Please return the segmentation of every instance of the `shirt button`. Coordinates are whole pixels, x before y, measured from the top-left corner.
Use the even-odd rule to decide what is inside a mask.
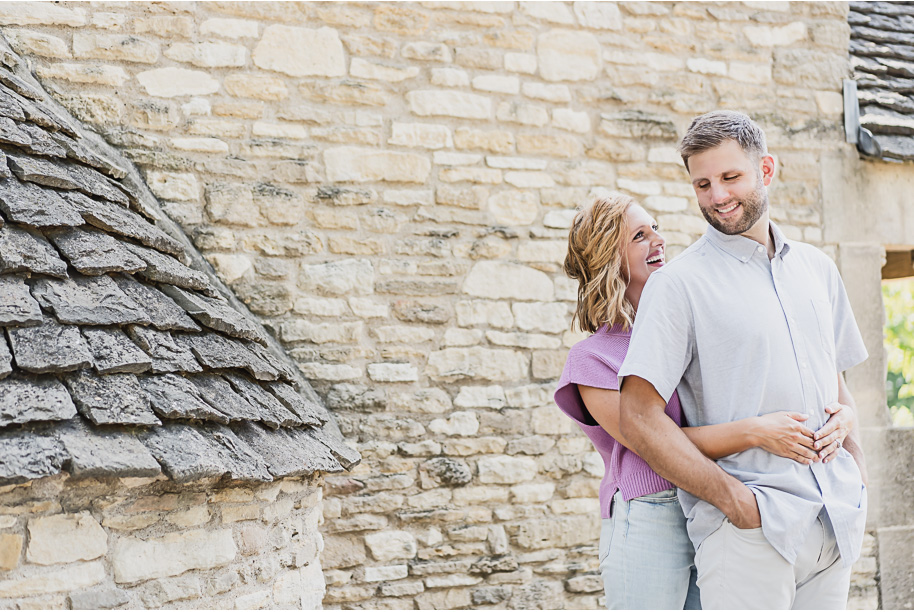
[[[757,249],[758,252],[760,253],[764,252],[764,248],[762,246],[758,246]]]
[[[740,259],[744,262],[747,262],[748,260],[748,258],[746,257],[744,257]]]

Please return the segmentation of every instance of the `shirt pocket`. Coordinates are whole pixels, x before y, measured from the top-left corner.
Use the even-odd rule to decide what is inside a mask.
[[[813,299],[811,300],[818,330],[818,335],[821,347],[831,361],[835,361],[835,345],[834,330],[831,306],[828,301],[819,299]]]

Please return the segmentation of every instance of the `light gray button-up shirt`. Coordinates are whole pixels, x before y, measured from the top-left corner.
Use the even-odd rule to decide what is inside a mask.
[[[826,255],[808,244],[787,240],[774,223],[770,223],[776,254],[770,261],[765,248],[747,237],[725,235],[709,226],[705,235],[670,263],[651,275],[641,298],[630,346],[618,378],[633,374],[650,382],[666,402],[677,387],[687,423],[692,426],[716,424],[778,411],[794,411],[810,415],[805,424],[815,431],[828,420],[823,408],[838,399],[837,374],[865,360],[867,354],[836,266]],[[804,465],[756,448],[718,459],[717,465],[750,487],[758,500],[763,532],[771,545],[789,562],[795,562],[798,550],[822,509],[832,525],[844,566],[852,564],[860,554],[865,522],[866,494],[855,460],[842,448],[833,462]],[[682,491],[680,496],[690,535],[695,548],[723,522],[724,514],[711,504]]]

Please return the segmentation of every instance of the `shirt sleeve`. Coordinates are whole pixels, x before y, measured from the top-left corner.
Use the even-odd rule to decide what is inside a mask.
[[[588,419],[587,410],[580,395],[577,385],[583,385],[597,388],[618,391],[619,383],[616,370],[600,356],[590,351],[573,349],[569,356],[569,360],[574,360],[573,373],[568,376],[563,385],[556,390],[554,397],[556,403],[562,411],[581,425],[594,425],[593,419]]]
[[[868,357],[868,353],[858,327],[842,280],[836,265],[829,259],[829,286],[834,332],[836,363],[837,371],[842,372],[865,361]]]
[[[619,372],[620,383],[625,376],[637,376],[651,383],[665,402],[669,402],[691,360],[694,335],[694,322],[689,301],[676,280],[656,272],[649,278],[641,297],[628,352]]]

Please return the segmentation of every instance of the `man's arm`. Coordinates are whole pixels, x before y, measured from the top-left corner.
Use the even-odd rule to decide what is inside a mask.
[[[844,379],[843,373],[838,372],[838,402],[846,406],[845,410],[849,409],[853,415],[853,424],[849,430],[843,444],[844,448],[852,455],[857,464],[860,471],[863,482],[866,485],[868,481],[868,477],[865,458],[860,437],[856,405]]]
[[[621,392],[620,431],[633,450],[647,462],[654,471],[677,486],[712,504],[722,511],[736,527],[743,529],[759,527],[762,522],[753,492],[738,480],[729,475],[701,453],[674,422],[664,412],[666,403],[651,383],[637,376],[628,376],[623,379]]]

